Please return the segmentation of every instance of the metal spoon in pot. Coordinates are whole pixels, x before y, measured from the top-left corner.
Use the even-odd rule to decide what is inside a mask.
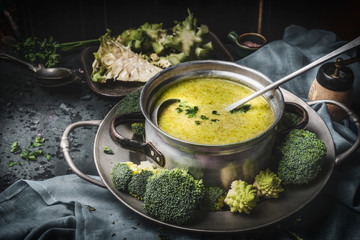
[[[171,99],[167,99],[162,102],[156,107],[152,113],[151,118],[152,116],[152,120],[157,127],[158,125],[158,119],[159,115],[165,107],[166,107],[172,104],[173,103],[181,101],[179,100],[181,99],[169,98]]]
[[[237,108],[246,103],[254,98],[259,96],[270,90],[271,90],[292,79],[305,72],[319,65],[324,62],[349,50],[360,45],[360,37],[359,37],[339,48],[328,54],[309,64],[302,68],[288,75],[277,81],[258,91],[234,103],[230,105],[225,108],[227,111],[230,111]]]
[[[47,68],[42,65],[40,65],[37,67],[33,65],[32,64],[22,60],[3,52],[0,52],[0,59],[10,60],[14,62],[19,63],[26,66],[35,73],[34,74],[34,75],[39,85],[45,87],[57,87],[69,84],[73,81],[73,75],[72,71],[66,68]]]

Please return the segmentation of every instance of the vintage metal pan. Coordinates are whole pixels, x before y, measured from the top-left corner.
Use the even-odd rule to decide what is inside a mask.
[[[307,110],[309,117],[309,121],[306,129],[315,132],[319,138],[325,142],[328,150],[322,169],[315,180],[306,185],[298,186],[285,186],[285,191],[280,194],[278,199],[271,199],[260,202],[250,215],[246,215],[234,214],[229,211],[211,212],[199,211],[195,220],[192,224],[181,226],[165,223],[153,218],[146,213],[143,208],[143,203],[127,194],[116,190],[110,178],[110,172],[114,164],[118,162],[133,161],[137,163],[141,160],[145,160],[144,156],[119,147],[111,140],[109,133],[109,127],[112,120],[116,115],[116,110],[121,101],[109,112],[103,120],[83,121],[71,124],[67,128],[64,132],[60,145],[64,153],[65,158],[71,169],[80,177],[88,181],[101,187],[107,188],[118,200],[135,212],[154,222],[180,229],[199,232],[237,232],[250,230],[260,228],[277,222],[293,214],[302,208],[315,198],[327,183],[335,166],[343,160],[358,148],[360,144],[360,140],[359,135],[353,146],[345,152],[335,157],[334,143],[326,125],[319,115],[309,105],[322,102],[336,104],[345,110],[352,121],[360,133],[360,128],[359,117],[345,106],[337,102],[326,100],[315,101],[306,103],[296,96],[285,89],[281,89],[285,102],[293,102],[299,104]],[[94,146],[94,159],[97,170],[102,180],[100,181],[90,177],[80,171],[75,165],[70,156],[70,144],[68,140],[69,134],[74,128],[86,125],[94,125],[99,126],[95,139]],[[132,135],[129,126],[123,125],[116,129],[129,137]],[[103,151],[106,145],[114,151],[113,155],[105,154]]]

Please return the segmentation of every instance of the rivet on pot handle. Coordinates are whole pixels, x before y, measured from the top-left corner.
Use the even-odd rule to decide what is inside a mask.
[[[92,120],[88,121],[81,121],[73,123],[66,128],[63,134],[61,139],[60,146],[62,148],[64,155],[64,157],[69,166],[74,173],[85,180],[86,180],[92,183],[101,187],[106,188],[106,186],[103,182],[88,176],[80,171],[75,165],[70,155],[70,144],[68,138],[69,135],[71,131],[75,128],[86,125],[91,125],[98,126],[100,125],[102,121],[100,120]]]
[[[307,104],[312,105],[319,103],[323,103],[335,105],[341,108],[345,111],[348,116],[350,121],[356,126],[358,134],[358,136],[354,144],[346,151],[338,155],[335,159],[335,163],[338,164],[340,163],[355,151],[359,148],[360,144],[360,119],[358,115],[347,107],[347,106],[339,102],[332,100],[316,100],[312,101],[308,101]]]
[[[142,153],[149,157],[154,161],[161,167],[165,167],[165,158],[161,152],[156,149],[152,143],[146,143],[133,140],[125,137],[120,134],[116,129],[116,127],[122,124],[127,124],[139,122],[144,122],[145,118],[141,112],[136,112],[130,113],[121,114],[112,120],[109,131],[112,140],[119,145],[124,148],[133,151]]]

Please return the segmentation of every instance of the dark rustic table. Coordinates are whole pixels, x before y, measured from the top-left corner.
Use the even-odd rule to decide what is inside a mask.
[[[19,179],[42,180],[56,176],[71,173],[65,160],[59,144],[63,132],[68,125],[76,121],[103,119],[107,113],[120,99],[104,97],[91,91],[87,84],[83,73],[79,56],[81,49],[63,55],[62,62],[58,65],[75,70],[76,82],[66,86],[55,88],[45,88],[37,85],[32,71],[20,65],[0,59],[0,111],[1,115],[0,122],[0,192]],[[71,153],[79,169],[88,174],[98,175],[93,160],[93,143],[96,132],[96,127],[83,127],[75,130],[71,135]],[[30,145],[38,136],[45,139],[43,151],[51,155],[50,161],[41,155],[36,161],[28,161],[21,158],[20,153],[11,153],[11,145],[17,141],[22,151]],[[36,148],[31,151],[40,149]]]

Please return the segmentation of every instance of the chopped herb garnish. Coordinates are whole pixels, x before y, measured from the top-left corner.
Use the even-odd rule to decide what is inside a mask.
[[[12,167],[18,163],[15,161],[9,161],[8,164],[9,167]]]
[[[113,152],[110,148],[106,146],[104,149],[104,153],[109,154],[113,154]]]
[[[91,212],[96,211],[96,208],[93,207],[89,205],[84,205],[87,206],[89,211]]]
[[[209,118],[204,115],[202,115],[199,117],[203,120],[208,120]]]
[[[180,104],[179,107],[178,106],[175,110],[179,113],[183,112],[183,109],[180,108]]]
[[[48,161],[52,160],[51,159],[51,155],[46,153],[45,152],[45,156]]]
[[[200,125],[202,123],[199,121],[195,121],[196,126],[197,125]]]
[[[31,148],[37,148],[43,146],[46,138],[36,137],[34,142],[32,143],[29,144],[31,145],[27,148],[24,148],[20,155],[21,158],[27,161],[37,161],[38,157],[40,156],[44,156],[48,161],[51,159],[51,155],[46,153],[41,149],[36,150],[32,151],[28,150]],[[20,148],[18,142],[14,142],[12,145],[12,152],[15,152],[20,150]],[[16,163],[21,166],[23,165],[23,162],[19,161]],[[12,162],[9,166],[12,165],[12,166],[16,164]]]
[[[20,149],[18,142],[17,141],[13,143],[11,147],[11,152],[14,153],[18,152]]]
[[[40,147],[44,145],[45,139],[40,137],[36,137],[35,140],[35,142],[34,143],[30,143],[29,149],[30,148],[35,148]]]
[[[212,122],[216,122],[220,120],[218,119],[211,119]]]
[[[192,109],[190,106],[186,106],[187,109],[185,110],[187,115],[188,115],[189,118],[191,118],[195,117],[197,112],[198,112],[198,107],[196,106],[195,105]]]
[[[249,111],[251,106],[250,104],[246,104],[240,107],[241,108],[234,109],[230,111],[231,114],[239,112],[241,113],[245,113]]]
[[[214,115],[221,115],[219,114],[218,113],[216,110],[213,110],[212,113]]]

